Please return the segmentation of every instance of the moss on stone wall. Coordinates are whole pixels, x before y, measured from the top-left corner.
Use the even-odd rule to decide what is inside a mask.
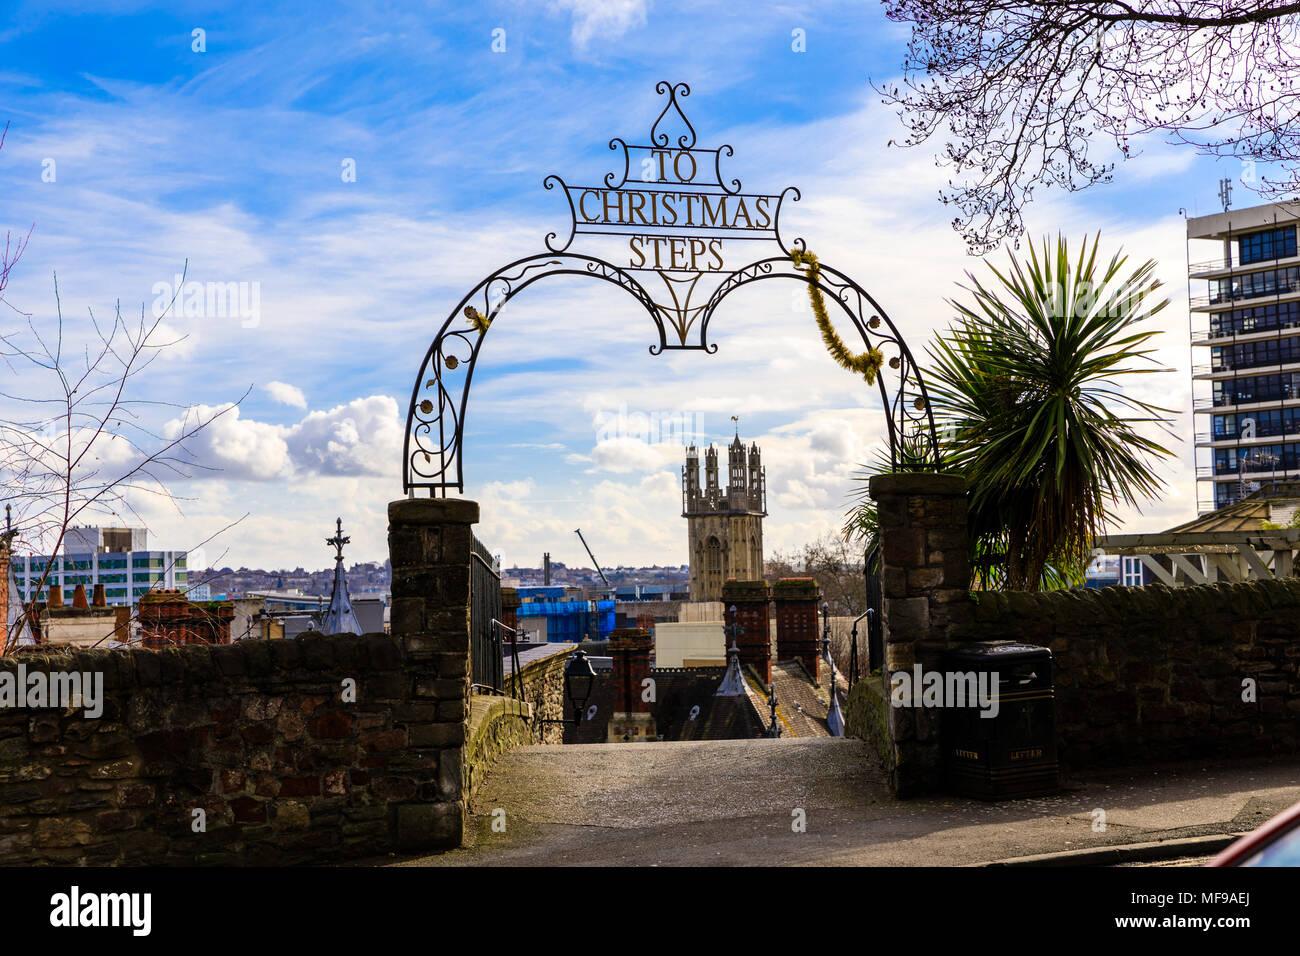
[[[858,681],[850,691],[845,710],[845,736],[868,740],[872,744],[885,771],[893,770],[894,750],[889,738],[888,723],[888,700],[882,675],[877,671]]]

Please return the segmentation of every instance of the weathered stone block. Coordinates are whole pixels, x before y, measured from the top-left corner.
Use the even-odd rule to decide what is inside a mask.
[[[455,848],[463,840],[464,813],[462,806],[457,803],[428,803],[399,805],[396,809],[397,846],[405,851]]]

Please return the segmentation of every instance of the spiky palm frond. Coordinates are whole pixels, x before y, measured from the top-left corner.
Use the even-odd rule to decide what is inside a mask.
[[[952,301],[958,320],[930,351],[929,391],[936,418],[945,435],[945,459],[969,484],[972,539],[1004,543],[1001,571],[1007,588],[1036,590],[1048,566],[1073,577],[1086,565],[1093,540],[1112,519],[1117,506],[1153,496],[1160,489],[1153,462],[1172,453],[1148,434],[1153,426],[1168,431],[1172,410],[1139,400],[1119,388],[1118,377],[1159,371],[1150,342],[1159,330],[1143,323],[1168,305],[1166,297],[1153,302],[1160,287],[1152,260],[1121,276],[1128,258],[1117,253],[1103,269],[1098,266],[1098,242],[1085,242],[1073,265],[1067,242],[1059,236],[1053,256],[1046,240],[1024,263],[1013,258],[1009,270],[990,269],[996,280],[987,285],[969,273],[971,303]]]

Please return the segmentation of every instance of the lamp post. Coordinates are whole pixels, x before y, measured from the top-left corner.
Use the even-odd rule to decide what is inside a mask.
[[[590,697],[596,676],[594,668],[585,651],[579,648],[571,654],[564,667],[564,694],[574,712],[573,718],[534,718],[536,723],[545,723],[573,724],[575,728],[581,724],[586,705]]]
[[[827,602],[823,602],[821,612],[823,624],[822,639],[822,655],[824,659],[831,667],[833,674],[834,666],[831,656],[830,645],[829,606]]]
[[[581,723],[586,704],[590,697],[596,674],[593,666],[585,651],[580,648],[571,655],[565,667],[564,676],[565,692],[574,710],[574,721],[575,727]]]
[[[836,671],[830,648],[829,608],[827,603],[823,603],[822,611],[823,619],[822,653],[830,669],[829,701],[827,719],[827,725],[831,736],[841,737],[844,733],[844,720],[838,701],[836,686]]]
[[[770,710],[770,723],[767,735],[770,739],[775,739],[781,737],[781,730],[777,722],[776,710],[778,701],[775,692],[773,683],[769,683],[769,695],[768,702]]]

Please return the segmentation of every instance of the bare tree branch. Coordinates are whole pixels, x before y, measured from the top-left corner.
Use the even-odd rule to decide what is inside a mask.
[[[912,147],[940,137],[939,164],[951,167],[955,175],[939,198],[958,211],[952,223],[976,254],[1023,234],[1022,210],[1038,184],[1073,191],[1111,180],[1115,162],[1094,156],[1098,136],[1114,145],[1116,158],[1133,156],[1132,140],[1154,133],[1208,155],[1236,157],[1279,170],[1277,178],[1258,175],[1258,189],[1267,199],[1290,198],[1300,185],[1300,123],[1300,3],[1169,0],[1094,2],[1071,0],[885,0],[887,18],[912,27],[901,85],[876,86],[887,104],[897,106],[907,134],[898,143]]]

